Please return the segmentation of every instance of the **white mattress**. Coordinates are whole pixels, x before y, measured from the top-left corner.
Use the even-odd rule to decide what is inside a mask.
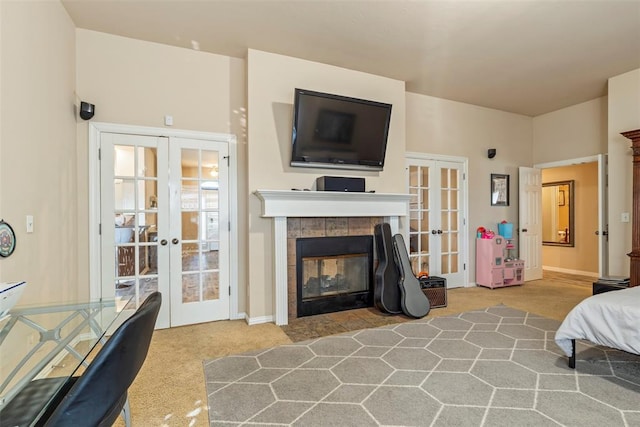
[[[555,335],[555,341],[568,357],[572,355],[571,339],[584,339],[593,343],[617,349],[636,354],[640,354],[640,286],[607,292],[591,296],[580,303],[569,312]]]

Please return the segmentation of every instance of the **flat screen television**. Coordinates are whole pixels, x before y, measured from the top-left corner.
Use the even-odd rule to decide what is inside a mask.
[[[295,92],[292,143],[291,166],[362,170],[382,170],[384,165],[392,105],[379,102],[295,88]]]

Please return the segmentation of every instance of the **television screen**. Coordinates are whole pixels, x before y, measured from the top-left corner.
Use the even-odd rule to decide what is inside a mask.
[[[311,91],[297,88],[295,92],[292,140],[293,144],[291,162],[292,166],[350,169],[363,170],[383,170],[391,113],[391,104]]]

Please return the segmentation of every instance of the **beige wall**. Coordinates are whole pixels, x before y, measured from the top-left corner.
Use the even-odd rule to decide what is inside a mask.
[[[96,105],[96,112],[93,121],[164,127],[164,115],[172,115],[174,124],[171,128],[226,133],[232,132],[232,121],[239,121],[239,110],[244,104],[234,104],[234,91],[243,93],[244,80],[244,65],[242,60],[198,51],[142,41],[87,30],[77,29],[77,92],[80,98]]]
[[[543,183],[574,180],[574,247],[544,246],[542,252],[543,260],[543,268],[570,273],[598,276],[598,236],[594,235],[598,227],[598,218],[594,208],[598,203],[598,167],[597,162],[541,170]]]
[[[533,164],[537,164],[592,156],[607,152],[607,97],[602,97],[542,115],[533,118]]]
[[[394,193],[404,192],[405,114],[405,93],[404,82],[342,68],[254,50],[248,50],[248,148],[249,238],[248,246],[250,278],[249,282],[250,298],[248,309],[250,317],[254,319],[272,315],[274,310],[273,255],[272,219],[260,218],[261,204],[253,192],[258,189],[272,189],[312,188],[316,177],[325,175],[366,177],[366,189],[381,192]],[[289,165],[290,157],[293,98],[295,87],[385,102],[393,105],[384,172],[347,171],[326,169],[294,168]]]
[[[621,222],[621,215],[624,211],[632,215],[632,162],[631,141],[619,133],[631,130],[640,129],[640,68],[632,71],[609,79],[608,86],[609,95],[608,110],[608,138],[609,172],[609,267],[610,275],[629,276],[629,258],[626,254],[631,252],[631,222],[625,223]]]
[[[165,115],[172,115],[174,123],[173,129],[235,134],[238,139],[238,154],[242,173],[246,156],[246,123],[245,61],[239,59],[126,38],[87,30],[77,29],[77,92],[80,99],[96,104],[96,113],[92,121],[155,127],[163,128]],[[82,159],[79,177],[83,185],[78,197],[82,213],[80,220],[82,278],[88,280],[88,230],[87,211],[88,207],[87,130],[87,121],[78,124],[78,156]],[[244,268],[239,268],[239,305],[242,312],[244,306],[246,275]],[[246,197],[238,197],[240,216],[246,217]],[[241,249],[240,254],[240,265],[246,265],[246,257]],[[241,174],[239,188],[246,186],[245,177]],[[246,221],[239,221],[241,235],[247,231],[242,226]]]
[[[41,301],[61,301],[73,299],[80,293],[87,293],[88,285],[78,281],[79,255],[78,202],[76,195],[78,178],[74,113],[75,61],[74,51],[75,28],[60,2],[13,2],[1,1],[0,5],[1,53],[2,59],[0,73],[2,93],[0,108],[1,127],[0,132],[0,217],[12,225],[17,235],[16,250],[10,258],[0,259],[0,281],[26,280],[28,285],[20,302],[26,304]],[[34,215],[34,233],[27,234],[25,228],[26,215]]]
[[[531,128],[533,120],[529,117],[407,92],[407,151],[431,154],[448,155],[463,157],[469,159],[468,182],[469,208],[468,214],[469,234],[468,238],[469,256],[469,283],[475,283],[475,247],[476,229],[481,226],[497,231],[497,223],[506,220],[518,228],[518,167],[532,165]],[[510,205],[506,207],[490,206],[490,177],[491,173],[510,174]],[[496,148],[497,154],[492,160],[487,157],[488,148]]]

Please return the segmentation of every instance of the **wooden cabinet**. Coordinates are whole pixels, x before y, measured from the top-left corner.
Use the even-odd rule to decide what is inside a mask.
[[[507,242],[503,237],[497,236],[492,239],[476,239],[476,285],[492,288],[516,285],[520,285],[524,283],[524,261],[520,260],[506,260],[504,257]]]
[[[621,134],[632,141],[633,162],[632,177],[632,231],[632,250],[628,255],[630,258],[630,287],[640,286],[640,129],[629,131]]]

